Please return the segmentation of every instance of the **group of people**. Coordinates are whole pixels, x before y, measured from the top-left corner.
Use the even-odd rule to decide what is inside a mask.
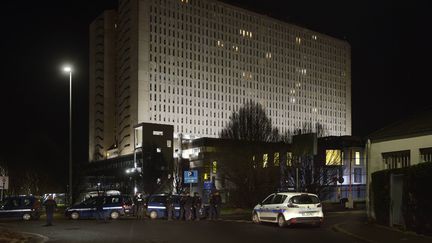
[[[222,200],[219,192],[215,191],[209,195],[209,207],[203,207],[202,199],[196,191],[192,197],[183,193],[180,197],[169,194],[166,199],[165,205],[166,211],[166,216],[168,220],[174,220],[172,219],[183,220],[194,220],[198,221],[202,216],[207,218],[211,220],[214,219],[218,219],[220,215],[220,211],[222,203]],[[135,215],[137,219],[143,219],[146,213],[146,205],[147,207],[146,198],[141,194],[137,194],[134,199],[135,209]],[[176,207],[179,207],[179,212],[176,216]],[[201,212],[200,210],[205,210]]]
[[[182,220],[194,220],[199,221],[202,216],[207,216],[205,212],[201,213],[200,210],[202,209],[202,200],[199,193],[195,192],[193,197],[186,195],[182,194],[180,198],[179,205],[180,208],[179,217],[175,217],[175,203],[173,199],[172,195],[169,195],[166,202],[167,218],[169,220],[177,219]],[[209,199],[208,218],[210,220],[219,218],[222,201],[221,197],[218,191],[216,191],[211,194]],[[205,210],[207,208],[203,208]]]

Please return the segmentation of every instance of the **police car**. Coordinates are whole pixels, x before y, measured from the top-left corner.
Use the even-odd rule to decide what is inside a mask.
[[[324,217],[322,210],[322,206],[319,199],[316,194],[289,192],[282,192],[280,193],[274,193],[265,198],[262,202],[254,207],[252,214],[252,219],[254,223],[267,222],[277,223],[281,227],[296,224],[312,224],[319,227],[322,224]]]
[[[97,214],[97,204],[101,201],[103,205],[103,211],[104,215],[108,215],[112,219],[117,219],[121,216],[127,215],[132,213],[132,201],[129,196],[121,195],[114,195],[112,196],[98,196],[89,198],[82,202],[66,209],[65,214],[66,217],[72,219],[82,219],[95,218]]]
[[[18,196],[16,197],[10,197],[6,198],[1,202],[0,207],[0,218],[19,218],[25,220],[35,219],[39,219],[40,215],[41,208],[41,204],[39,200],[33,196]]]
[[[147,214],[151,219],[166,218],[167,218],[166,204],[167,200],[168,194],[153,194],[155,195],[151,195],[148,199],[147,206]],[[172,195],[174,208],[174,215],[173,215],[176,219],[180,218],[180,202],[181,196],[179,195]],[[199,211],[199,217],[204,219],[207,215],[208,208],[203,205]]]
[[[163,218],[167,218],[166,205],[168,195],[166,194],[155,194],[150,196],[149,196],[147,204],[147,216],[148,214],[151,219]],[[176,195],[172,195],[173,199],[174,209],[174,213],[175,211],[174,217],[177,218],[180,216],[180,196]]]

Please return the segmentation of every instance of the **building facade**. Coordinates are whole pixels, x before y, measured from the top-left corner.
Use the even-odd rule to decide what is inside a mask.
[[[407,196],[403,194],[404,180],[403,173],[396,169],[406,169],[411,166],[423,163],[432,162],[432,109],[396,122],[369,135],[366,145],[367,157],[367,197],[366,204],[369,217],[375,218],[374,203],[373,192],[371,186],[374,182],[372,179],[372,173],[385,170],[397,171],[390,176],[390,195],[389,195],[391,207],[389,224],[404,225],[402,218],[403,198]]]
[[[292,131],[306,123],[321,123],[329,135],[351,135],[351,67],[350,46],[347,42],[266,16],[213,0],[120,0],[118,10],[105,12],[92,23],[90,34],[90,101],[90,142],[89,157],[90,161],[103,158],[110,143],[117,143],[120,155],[131,153],[133,149],[133,125],[144,122],[174,125],[174,134],[190,137],[218,137],[220,131],[229,121],[230,115],[250,99],[263,105],[273,123],[281,132]]]

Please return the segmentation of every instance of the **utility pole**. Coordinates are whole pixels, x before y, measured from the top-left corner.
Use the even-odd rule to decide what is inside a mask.
[[[352,168],[353,152],[352,148],[350,148],[350,152],[349,167],[349,183],[348,200],[348,208],[353,208],[352,187]]]

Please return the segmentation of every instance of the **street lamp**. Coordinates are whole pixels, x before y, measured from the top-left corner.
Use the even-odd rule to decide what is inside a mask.
[[[63,71],[67,73],[69,73],[69,203],[72,204],[72,67],[68,65],[63,67]]]

